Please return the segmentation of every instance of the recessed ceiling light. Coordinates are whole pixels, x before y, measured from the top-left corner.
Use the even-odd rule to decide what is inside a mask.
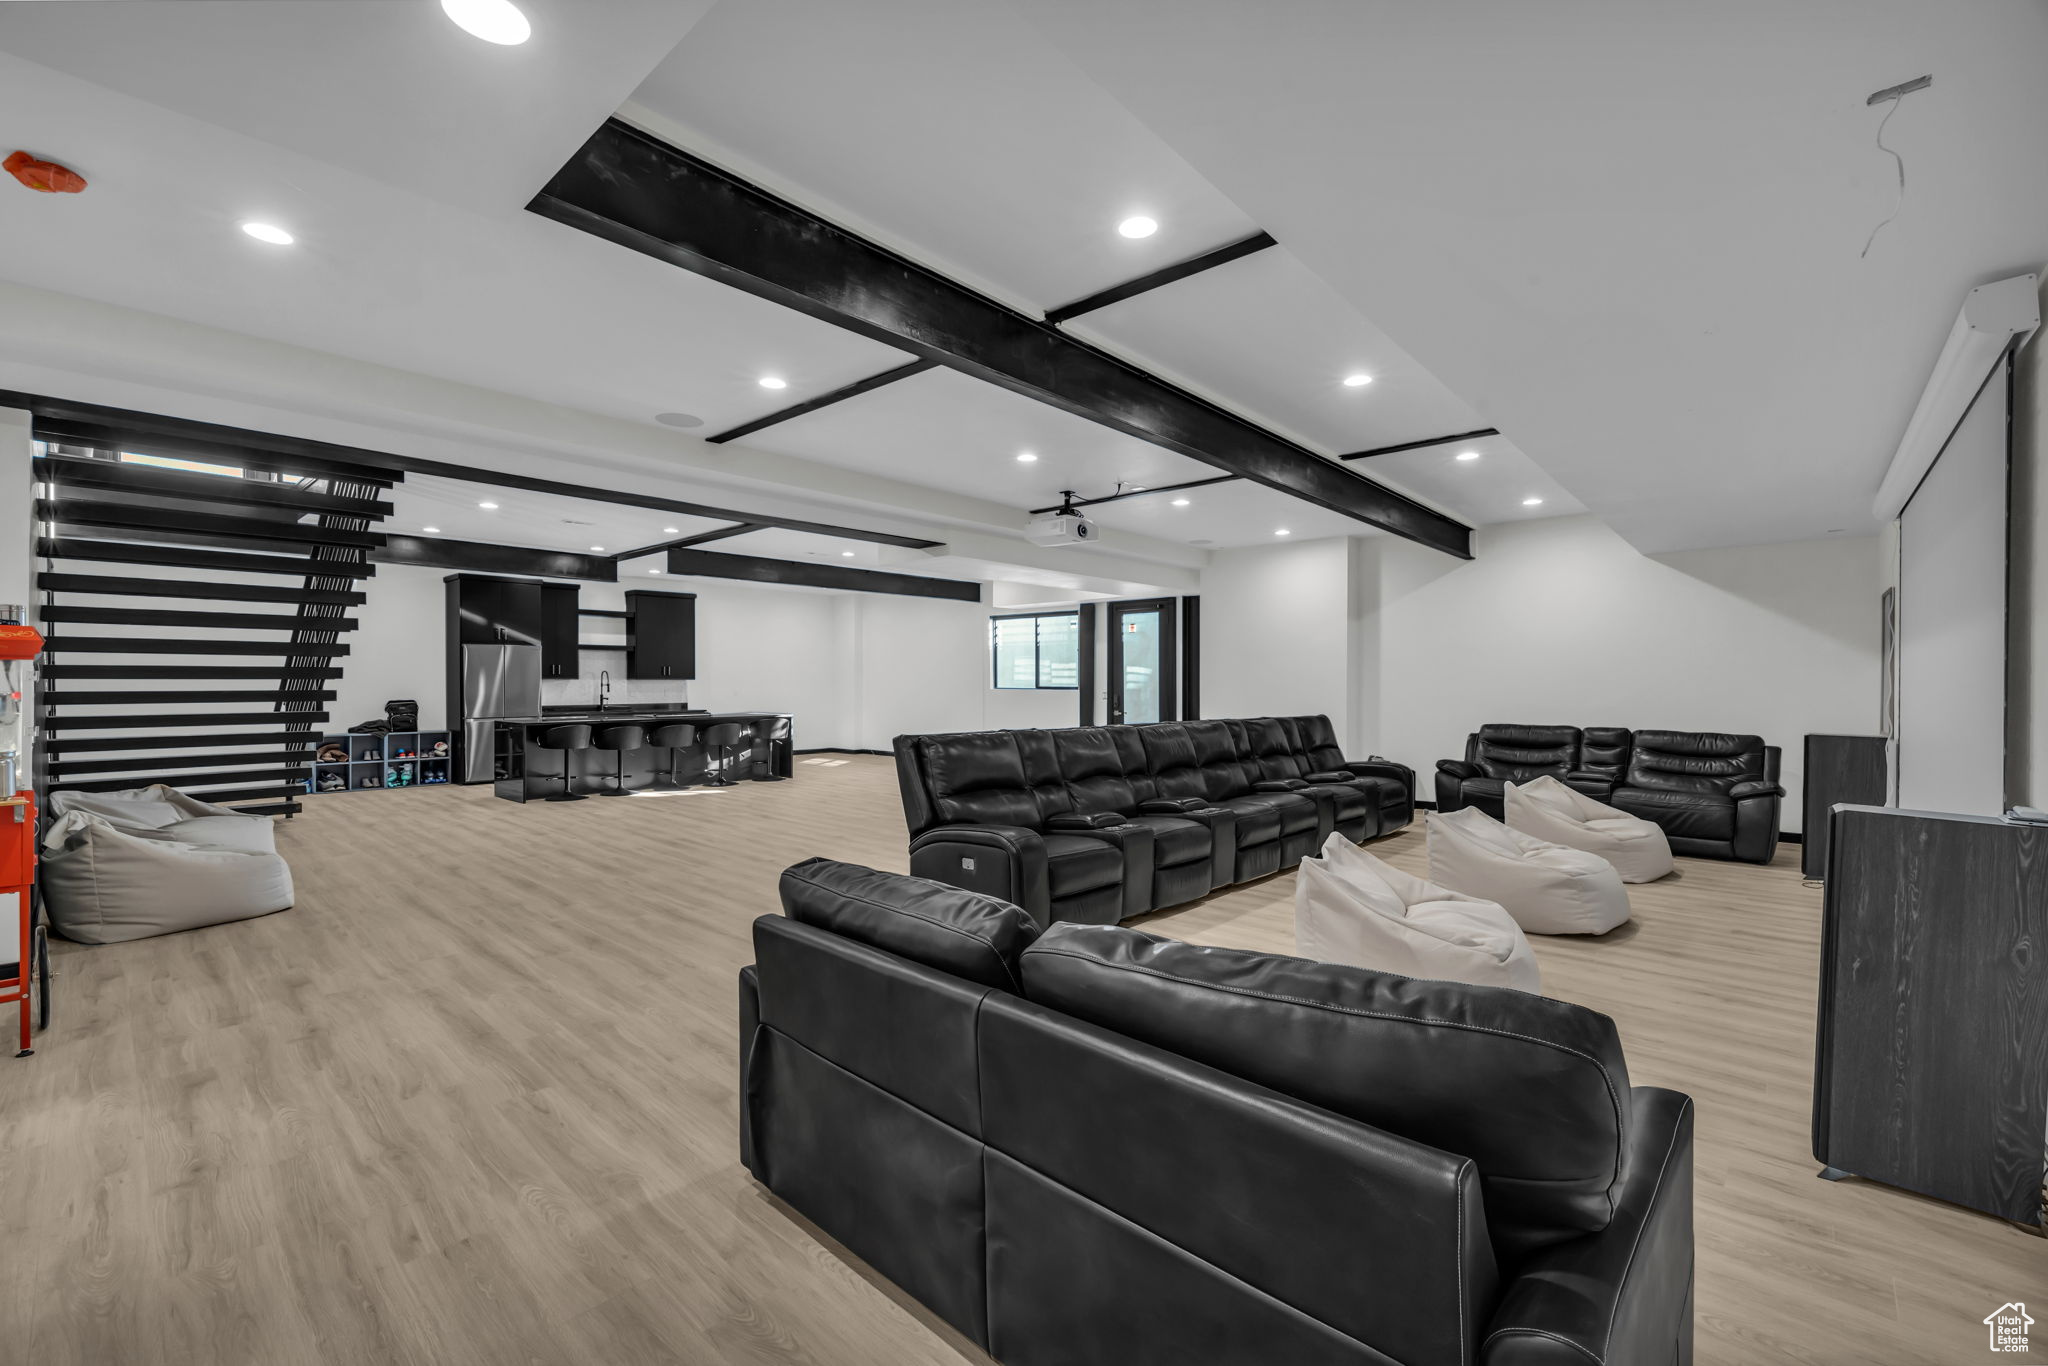
[[[478,504],[479,508],[486,510],[496,510],[499,506],[496,502],[485,501]]]
[[[1277,536],[1286,536],[1291,535],[1291,531],[1286,528],[1276,529],[1274,534]]]
[[[1179,507],[1190,506],[1190,500],[1185,498],[1179,498],[1172,501],[1172,506]]]
[[[598,545],[594,545],[589,548],[594,552],[604,552],[605,547]]]
[[[780,390],[787,387],[787,381],[779,376],[769,375],[763,375],[757,381],[758,385],[763,388],[771,390]]]
[[[1354,373],[1343,377],[1342,384],[1346,387],[1358,388],[1373,383],[1373,376],[1363,373]]]
[[[849,551],[842,552],[842,556],[846,558],[855,558],[855,552],[849,550]]]
[[[1540,497],[1535,497],[1531,496],[1522,500],[1522,505],[1526,507],[1532,507],[1541,505],[1544,500]]]
[[[462,29],[479,39],[499,45],[517,45],[527,41],[531,33],[530,24],[522,12],[509,0],[441,0],[441,6],[445,14]]]
[[[1461,462],[1469,462],[1480,458],[1480,453],[1475,450],[1469,450],[1458,453],[1455,459]]]
[[[1019,453],[1015,459],[1020,463],[1031,463],[1036,462],[1039,458],[1037,453],[1027,451]]]
[[[1140,215],[1127,218],[1118,224],[1118,231],[1122,236],[1132,239],[1141,239],[1153,235],[1159,229],[1157,221],[1147,216]]]
[[[426,526],[421,529],[428,534],[439,534],[440,528],[433,526]]]
[[[295,240],[294,235],[277,225],[256,221],[248,221],[241,224],[242,231],[249,236],[263,242],[280,246],[293,244]]]
[[[664,572],[657,568],[658,569],[650,569],[648,572],[652,575],[660,576]]]
[[[676,527],[664,527],[662,530],[663,534],[668,534],[672,535],[680,533],[680,529]]]
[[[686,429],[704,426],[704,419],[695,415],[681,412],[656,413],[654,419],[657,423],[671,427]]]

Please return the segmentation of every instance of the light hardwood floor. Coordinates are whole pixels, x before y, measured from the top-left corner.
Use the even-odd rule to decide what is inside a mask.
[[[755,915],[775,909],[776,871],[814,853],[903,869],[904,839],[888,761],[858,757],[838,767],[800,766],[798,781],[665,798],[519,806],[455,787],[324,797],[278,832],[301,891],[295,910],[251,922],[107,948],[56,945],[58,1020],[31,1061],[0,1060],[0,1362],[56,1366],[547,1363],[629,1366],[665,1362],[910,1366],[987,1360],[751,1184],[735,1159],[735,981]],[[1675,879],[1632,890],[1638,919],[1601,941],[1538,940],[1548,990],[1616,1017],[1635,1081],[1682,1088],[1698,1098],[1698,1360],[1702,1363],[1961,1363],[1985,1354],[1983,1316],[2009,1299],[2048,1301],[2048,1245],[1996,1221],[1868,1184],[1819,1182],[1807,1143],[1819,894],[1801,886],[1789,847],[1770,869],[1684,860]],[[1205,942],[1292,951],[1290,874],[1144,921],[1143,928]],[[1421,872],[1422,838],[1408,831],[1375,849]],[[2030,1358],[2048,1360],[2048,1326]]]

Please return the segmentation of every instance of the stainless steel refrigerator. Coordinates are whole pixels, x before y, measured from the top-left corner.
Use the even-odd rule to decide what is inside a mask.
[[[495,776],[493,733],[497,718],[538,716],[541,712],[541,648],[531,644],[491,644],[462,646],[463,750],[463,782],[491,782]]]

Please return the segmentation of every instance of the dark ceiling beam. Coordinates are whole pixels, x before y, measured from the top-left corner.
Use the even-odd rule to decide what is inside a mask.
[[[440,538],[391,534],[383,547],[370,553],[376,563],[411,565],[498,574],[617,582],[617,563],[609,556]]]
[[[1353,461],[1418,449],[1499,435],[1499,429],[1489,427],[1442,437],[1426,439],[1369,449],[1342,455],[1337,458],[1346,461]]]
[[[977,582],[921,576],[826,563],[784,560],[680,547],[668,552],[667,569],[671,575],[732,579],[746,582],[925,597],[972,602],[981,600],[981,585]]]
[[[1148,487],[1090,499],[1076,499],[1070,506],[1082,508],[1129,499],[1210,486],[1235,481],[1237,476],[1221,476],[1165,485]],[[1346,454],[1336,458],[1348,461],[1499,435],[1498,429],[1486,428],[1458,434],[1403,443]],[[1058,511],[1058,506],[1032,509],[1032,515],[1041,515]]]
[[[1242,258],[1276,245],[1276,239],[1262,230],[1251,236],[1173,264],[1046,312],[1045,321],[1055,325]]]
[[[0,406],[26,409],[35,416],[34,435],[40,440],[71,441],[117,449],[144,449],[216,459],[232,454],[241,466],[355,478],[391,485],[411,473],[727,521],[750,521],[761,525],[913,549],[937,549],[940,541],[731,509],[688,501],[527,476],[500,471],[107,407],[0,390]],[[85,439],[60,433],[86,429],[98,434]],[[152,433],[173,434],[158,440],[145,440]]]
[[[937,361],[920,359],[852,383],[800,403],[787,407],[705,438],[708,443],[721,444],[843,401],[937,367]]]
[[[1470,558],[1470,527],[1061,332],[1058,328],[1008,308],[613,119],[606,122],[528,206],[531,211],[1235,474],[1461,558]]]
[[[738,536],[764,529],[762,524],[754,522],[739,522],[727,527],[718,528],[629,550],[612,556],[613,561],[620,563],[670,549],[686,547]]]

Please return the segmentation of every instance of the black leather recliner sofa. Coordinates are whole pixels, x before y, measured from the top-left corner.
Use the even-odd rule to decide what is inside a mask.
[[[1676,853],[1767,864],[1777,848],[1783,787],[1779,784],[1781,751],[1754,735],[1556,726],[1486,725],[1468,738],[1464,760],[1440,760],[1435,780],[1438,809],[1448,811],[1471,805],[1503,819],[1503,784],[1550,775],[1599,800],[1660,825]]]
[[[1219,1366],[1264,1361],[1299,1366],[1687,1366],[1692,1357],[1692,1102],[1674,1091],[1631,1087],[1613,1021],[1580,1006],[1506,989],[1471,987],[1163,939],[1115,926],[1038,925],[1014,905],[927,881],[814,859],[783,874],[784,916],[762,916],[740,985],[741,1157],[760,1183],[1007,1366]]]
[[[1413,818],[1413,770],[1384,760],[1347,761],[1325,716],[898,736],[894,747],[914,873],[1021,905],[1044,925],[1059,919],[1106,924],[1196,899],[1214,890],[1293,866],[1336,831],[1359,842],[1398,830]]]

